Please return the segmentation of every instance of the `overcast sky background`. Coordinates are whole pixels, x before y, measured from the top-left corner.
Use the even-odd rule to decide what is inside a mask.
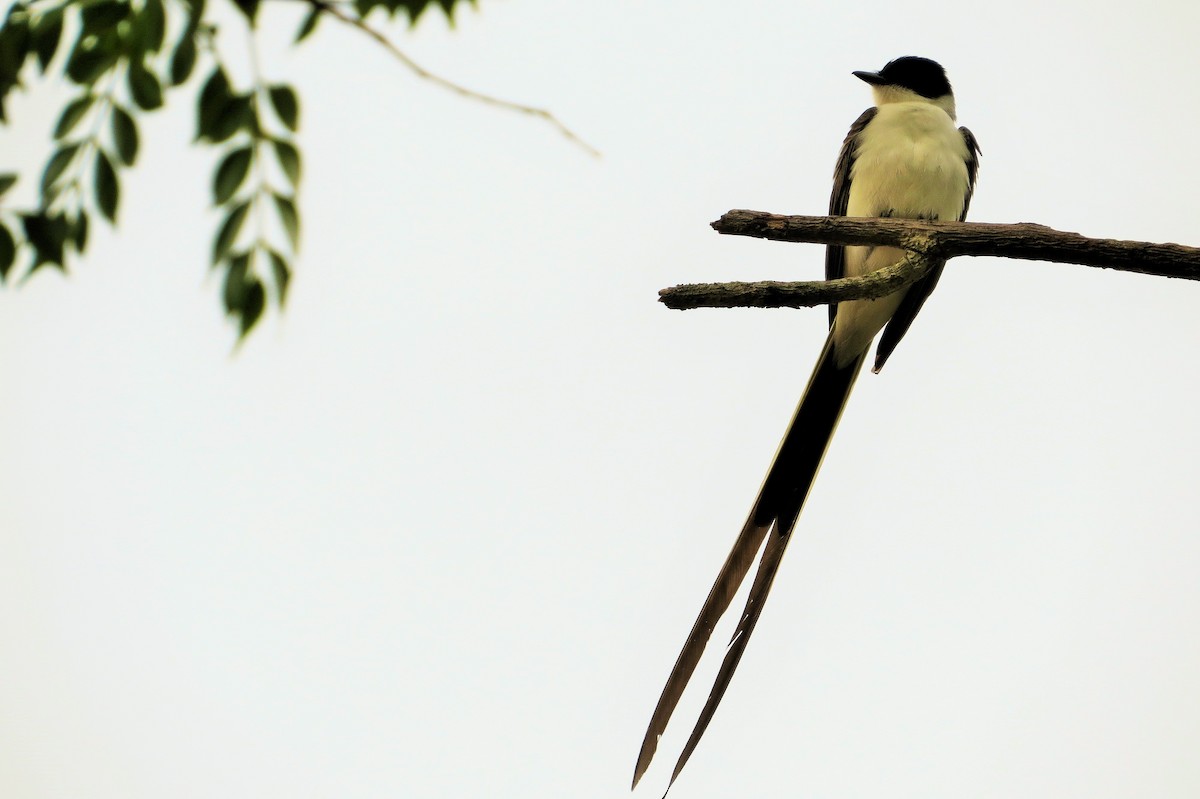
[[[264,71],[301,89],[304,244],[287,312],[270,316],[237,353],[206,261],[217,216],[208,206],[214,152],[192,148],[194,81],[144,126],[140,162],[124,179],[119,232],[95,225],[89,255],[67,278],[48,273],[0,294],[0,791],[13,799],[624,797],[646,722],[684,637],[746,513],[824,339],[824,311],[668,311],[655,302],[659,287],[691,281],[817,278],[822,249],[716,236],[707,224],[729,208],[823,214],[841,137],[871,96],[849,73],[914,53],[942,61],[983,154],[973,220],[1041,223],[1090,235],[1197,244],[1199,5],[1193,2],[1007,2],[942,11],[944,4],[484,0],[451,31],[435,15],[397,41],[424,66],[477,89],[550,109],[605,154],[597,161],[538,121],[460,99],[420,81],[361,35],[326,22],[302,49],[287,45],[301,12],[283,3],[264,4]],[[1071,266],[981,259],[956,261],[882,375],[861,379],[752,643],[719,713],[671,796],[702,797],[1194,797],[1200,793],[1200,414],[1200,284]],[[0,167],[39,171],[63,93],[46,84],[10,107],[17,124],[0,138]],[[724,627],[638,795],[658,797],[718,663]],[[245,65],[236,19],[225,14],[229,58]]]

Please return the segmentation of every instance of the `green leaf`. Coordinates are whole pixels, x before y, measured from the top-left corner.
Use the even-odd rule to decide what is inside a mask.
[[[102,0],[89,4],[82,4],[81,14],[83,23],[83,34],[97,34],[105,32],[124,20],[129,16],[131,9],[129,3],[116,0]]]
[[[299,105],[297,96],[294,90],[289,85],[276,85],[269,88],[269,96],[273,107],[280,120],[292,131],[297,130],[298,126]]]
[[[243,183],[253,159],[253,152],[251,147],[247,146],[231,151],[223,160],[216,171],[213,184],[213,190],[214,204],[219,205],[226,203]]]
[[[301,172],[301,161],[299,152],[293,144],[287,141],[277,139],[272,142],[280,165],[292,186],[297,186],[300,180]]]
[[[0,281],[3,281],[6,277],[15,260],[16,247],[14,237],[7,227],[0,223]]]
[[[209,138],[212,143],[219,143],[226,140],[240,129],[256,132],[257,128],[257,122],[249,95],[236,95],[225,104],[210,133]]]
[[[230,101],[232,96],[229,81],[222,68],[217,65],[210,74],[200,92],[197,108],[197,139],[211,138],[213,132],[226,106]]]
[[[0,198],[18,181],[18,176],[13,173],[0,173]]]
[[[298,213],[293,198],[275,193],[273,196],[279,216],[293,250],[297,248],[299,239],[300,223]]]
[[[64,146],[55,153],[48,162],[42,176],[41,187],[41,192],[44,199],[42,204],[49,204],[53,195],[52,189],[54,185],[66,170],[74,158],[80,147],[80,142],[75,142]]]
[[[252,252],[248,251],[230,255],[226,267],[225,279],[223,284],[222,297],[227,311],[233,312],[240,306],[250,266]]]
[[[166,23],[164,6],[162,0],[146,0],[140,13],[136,17],[135,24],[141,36],[141,42],[145,50],[155,53],[161,49],[165,34]]]
[[[126,165],[133,165],[139,149],[139,140],[137,128],[133,117],[121,106],[114,104],[112,108],[112,126],[113,140],[119,160]]]
[[[235,4],[247,18],[252,28],[255,26],[258,9],[260,4],[260,0],[234,0]]]
[[[92,106],[95,99],[91,94],[85,94],[71,101],[64,109],[59,119],[53,134],[55,140],[61,139],[69,133]]]
[[[18,75],[25,62],[30,44],[30,38],[27,24],[23,18],[15,18],[13,12],[17,10],[15,6],[10,9],[8,17],[0,29],[0,98],[10,88],[18,83]],[[4,115],[0,112],[0,122]]]
[[[68,58],[66,69],[66,74],[77,84],[90,86],[102,74],[112,68],[115,64],[119,55],[118,51],[103,46],[99,43],[94,43],[90,46],[84,46],[85,37],[81,35]]]
[[[68,241],[72,243],[76,251],[82,254],[86,248],[88,237],[89,217],[83,210],[80,210],[77,217],[69,223],[66,237]]]
[[[251,328],[263,312],[265,295],[261,281],[251,268],[253,256],[253,251],[231,256],[228,261],[222,296],[227,313],[239,317],[242,337]]]
[[[193,29],[197,28],[202,20],[206,4],[204,0],[183,0],[187,8],[189,16],[187,26]]]
[[[278,302],[281,308],[285,303],[291,275],[291,271],[287,262],[281,254],[272,249],[267,249],[267,254],[278,295]]]
[[[454,11],[457,6],[455,5],[461,2],[461,0],[438,0],[439,4],[442,8],[447,17],[447,18],[452,28],[454,24]],[[476,0],[470,0],[473,5]]]
[[[314,6],[305,19],[295,36],[294,43],[298,44],[314,32],[321,17],[322,9],[319,7]]]
[[[64,261],[64,246],[67,230],[65,218],[61,215],[52,216],[41,213],[21,215],[26,239],[35,249],[35,269],[43,263],[51,263],[62,266]]]
[[[172,56],[170,68],[170,76],[171,84],[177,86],[183,84],[190,77],[196,62],[196,53],[195,34],[193,28],[188,28],[181,37]]]
[[[238,112],[239,126],[255,138],[261,138],[263,129],[258,113],[258,105],[250,92],[235,99],[234,104],[244,103],[245,107]]]
[[[161,107],[163,103],[162,90],[157,77],[151,72],[137,59],[130,62],[127,75],[130,93],[135,103],[144,110],[153,110]]]
[[[119,188],[115,170],[109,158],[103,149],[98,148],[96,152],[94,181],[95,197],[98,208],[111,223],[116,224],[116,215],[119,202]]]
[[[240,336],[243,340],[261,317],[265,306],[265,290],[259,278],[255,277],[248,280],[243,301],[240,310]]]
[[[57,50],[63,29],[62,12],[57,9],[39,17],[32,31],[33,46],[36,52],[41,73],[45,73]]]
[[[223,222],[214,241],[213,256],[212,261],[214,265],[220,262],[232,247],[241,229],[247,215],[250,205],[249,201],[238,204],[230,211]]]

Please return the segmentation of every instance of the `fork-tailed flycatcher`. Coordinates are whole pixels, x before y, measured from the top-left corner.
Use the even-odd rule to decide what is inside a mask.
[[[876,335],[883,330],[874,363],[875,373],[881,369],[939,279],[944,262],[911,286],[879,299],[849,301],[830,306],[830,330],[817,364],[744,526],[713,585],[664,688],[645,735],[634,772],[634,787],[648,768],[659,739],[701,657],[713,629],[741,585],[761,547],[763,551],[742,615],[705,705],[671,775],[672,785],[705,731],[729,683],[758,620],[787,545],[849,395]],[[964,220],[973,191],[980,150],[969,129],[956,127],[955,100],[943,67],[931,60],[912,56],[895,59],[877,72],[853,72],[872,87],[875,105],[861,114],[847,133],[836,165],[829,215],[856,217],[893,217],[932,220]],[[885,246],[829,246],[826,255],[826,279],[862,276],[905,258],[904,250]]]

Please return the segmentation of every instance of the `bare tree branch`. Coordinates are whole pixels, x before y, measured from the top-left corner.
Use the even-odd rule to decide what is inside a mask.
[[[707,307],[805,307],[848,300],[879,298],[923,277],[930,263],[959,256],[993,256],[1084,265],[1160,276],[1200,280],[1200,249],[1181,245],[1091,238],[1032,223],[1000,224],[945,222],[880,218],[789,216],[734,209],[711,224],[720,233],[782,241],[826,244],[899,246],[911,254],[902,262],[862,278],[846,278],[832,281],[687,284],[660,290],[660,301],[674,310]]]
[[[660,301],[669,308],[683,310],[705,307],[758,307],[767,308],[788,307],[792,308],[807,307],[855,299],[874,299],[888,295],[918,280],[927,273],[932,262],[929,258],[911,251],[904,260],[860,278],[845,278],[827,281],[781,282],[774,281],[686,284],[659,290]]]
[[[493,106],[540,118],[555,127],[568,139],[596,157],[602,154],[578,135],[547,110],[505,100],[473,90],[444,78],[423,68],[381,33],[368,25],[363,20],[348,14],[329,0],[303,0],[310,5],[346,24],[359,30],[376,41],[417,76],[464,97]]]

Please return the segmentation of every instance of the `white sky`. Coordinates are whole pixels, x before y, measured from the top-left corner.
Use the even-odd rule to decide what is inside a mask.
[[[0,296],[0,789],[10,798],[624,797],[646,721],[690,624],[746,512],[824,338],[824,311],[668,311],[655,302],[659,287],[689,281],[814,278],[822,273],[821,248],[718,237],[707,224],[729,208],[822,214],[839,143],[870,94],[850,73],[910,53],[941,60],[984,152],[973,220],[1038,222],[1087,234],[1197,244],[1197,3],[1013,2],[943,9],[939,4],[485,0],[451,32],[435,18],[399,41],[422,64],[478,89],[549,108],[605,153],[596,161],[537,121],[460,100],[417,80],[364,38],[328,23],[299,51],[285,46],[300,14],[284,4],[264,4],[266,72],[302,90],[304,244],[290,304],[235,354],[206,260],[217,216],[206,206],[215,153],[190,147],[194,84],[143,128],[143,155],[124,181],[120,232],[96,226],[89,256],[67,279],[48,273]],[[714,722],[672,797],[1196,797],[1200,781],[1200,512],[1198,508],[1200,284],[1066,266],[981,259],[956,261],[882,375],[860,381],[755,638]],[[0,166],[39,170],[61,94],[48,87],[11,108],[18,124],[0,139]],[[708,664],[638,793],[658,797],[720,656],[719,629]]]

